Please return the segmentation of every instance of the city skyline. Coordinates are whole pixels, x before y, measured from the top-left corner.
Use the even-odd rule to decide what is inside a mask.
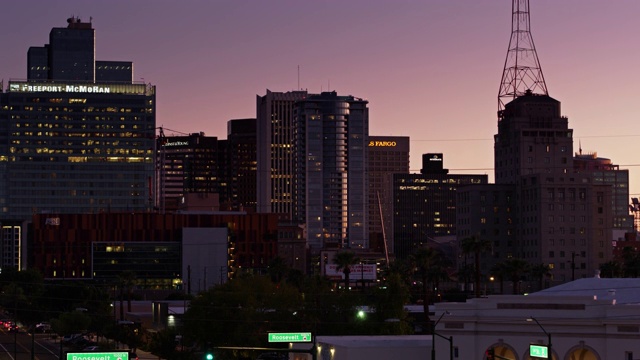
[[[209,136],[226,137],[226,124],[229,119],[256,117],[255,96],[271,91],[308,90],[311,94],[334,89],[340,95],[351,95],[369,100],[371,136],[411,136],[411,172],[419,172],[422,153],[444,153],[447,167],[455,174],[487,174],[493,183],[493,137],[497,132],[497,94],[511,29],[511,0],[478,3],[469,0],[416,2],[368,1],[305,3],[290,1],[269,2],[125,1],[96,2],[66,1],[55,3],[32,0],[8,3],[0,17],[8,30],[1,34],[0,75],[6,88],[9,79],[26,79],[26,53],[29,47],[48,43],[47,33],[52,27],[65,27],[67,18],[73,16],[92,22],[96,33],[96,60],[131,60],[134,64],[134,80],[149,82],[157,86],[157,126],[184,133],[204,132]],[[640,61],[640,50],[630,47],[627,39],[639,30],[633,15],[640,13],[640,3],[620,0],[611,2],[576,0],[558,1],[544,0],[531,2],[531,29],[551,98],[562,102],[562,115],[569,117],[569,127],[574,129],[574,151],[595,152],[630,171],[630,196],[640,195],[639,162],[630,150],[632,142],[640,136],[640,123],[633,107],[633,86],[640,78],[633,66]]]

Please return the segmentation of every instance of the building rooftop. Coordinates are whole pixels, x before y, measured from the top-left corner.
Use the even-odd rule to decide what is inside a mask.
[[[329,343],[336,346],[340,346],[352,348],[375,347],[377,348],[382,347],[388,348],[393,347],[402,347],[413,346],[426,347],[430,346],[431,339],[431,335],[410,335],[388,336],[380,335],[382,336],[317,336],[316,341],[319,343]]]
[[[598,300],[605,300],[609,299],[614,300],[616,304],[640,304],[640,278],[602,278],[596,276],[589,278],[583,278],[553,287],[534,293],[529,294],[529,296],[592,296]]]

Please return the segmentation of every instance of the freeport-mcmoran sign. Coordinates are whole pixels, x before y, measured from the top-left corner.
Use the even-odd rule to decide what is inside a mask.
[[[111,93],[111,89],[110,86],[98,85],[34,85],[23,84],[19,85],[19,90],[11,87],[10,86],[10,90],[14,91],[27,92],[65,92],[78,93],[76,92],[85,93]]]
[[[19,81],[9,81],[9,92],[51,92],[74,93],[79,93],[88,94],[92,93],[107,94],[113,93],[128,94],[144,94],[146,91],[146,84],[110,84],[80,83],[78,84],[42,83]]]

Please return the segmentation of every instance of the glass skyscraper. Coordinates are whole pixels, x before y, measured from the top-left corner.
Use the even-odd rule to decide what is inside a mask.
[[[295,124],[294,137],[294,219],[306,225],[307,241],[312,252],[327,248],[369,249],[368,218],[368,192],[366,170],[367,161],[368,115],[367,101],[351,96],[340,96],[335,92],[324,92],[318,95],[310,95],[303,100],[296,102],[293,115]]]

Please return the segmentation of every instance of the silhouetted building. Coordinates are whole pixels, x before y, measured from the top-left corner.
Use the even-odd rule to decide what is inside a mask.
[[[82,82],[133,82],[133,64],[129,61],[96,61],[95,54],[96,43],[94,30],[91,23],[82,22],[77,16],[67,19],[68,26],[64,28],[52,28],[49,37],[49,43],[41,47],[30,47],[27,56],[27,62],[28,68],[27,79],[33,81],[46,80]]]
[[[513,264],[528,264],[539,270],[535,276],[541,277],[529,282],[527,287],[520,287],[516,281],[512,292],[528,292],[536,290],[533,286],[546,286],[593,275],[599,266],[612,258],[612,243],[619,230],[614,231],[614,224],[625,226],[624,211],[615,209],[623,202],[627,209],[628,203],[616,200],[625,192],[615,190],[612,185],[628,188],[628,175],[624,173],[611,173],[617,180],[605,180],[605,171],[614,171],[606,161],[593,162],[579,156],[573,157],[573,130],[568,127],[568,119],[561,115],[561,103],[549,96],[530,30],[529,1],[513,0],[511,36],[498,96],[498,131],[494,138],[495,184],[462,188],[458,194],[458,241],[473,238],[489,242],[490,250],[482,251],[477,261],[475,252],[459,258],[459,266],[479,261],[483,278],[487,279],[490,273],[502,280],[515,272],[524,272],[524,268],[512,269]],[[514,259],[520,262],[505,263]]]
[[[485,184],[489,181],[487,175],[448,174],[442,163],[443,158],[442,154],[427,154],[430,156],[423,156],[423,166],[420,174],[393,174],[393,229],[390,240],[396,258],[406,259],[420,247],[427,244],[436,246],[440,243],[454,240],[457,228],[456,215],[456,195],[459,189],[467,185],[478,184]],[[439,166],[432,166],[429,160],[437,156]]]
[[[421,174],[447,174],[449,169],[445,169],[443,163],[443,157],[441,153],[428,153],[422,155],[422,165]]]
[[[228,122],[227,143],[227,151],[224,181],[227,185],[227,193],[226,200],[230,209],[244,211],[255,212],[257,207],[257,142],[256,119],[235,119]]]
[[[537,95],[529,92],[504,105],[505,109],[499,114],[498,133],[495,137],[495,158],[496,184],[462,189],[458,197],[458,239],[475,236],[488,240],[491,244],[491,252],[483,252],[481,260],[483,274],[488,274],[493,264],[513,258],[521,259],[531,264],[547,264],[550,269],[550,283],[564,282],[576,277],[592,276],[602,262],[610,261],[612,254],[611,239],[614,219],[612,186],[595,180],[591,172],[576,172],[574,168],[572,130],[568,128],[568,119],[560,115],[560,103],[546,95]],[[473,254],[463,260],[472,262]]]

